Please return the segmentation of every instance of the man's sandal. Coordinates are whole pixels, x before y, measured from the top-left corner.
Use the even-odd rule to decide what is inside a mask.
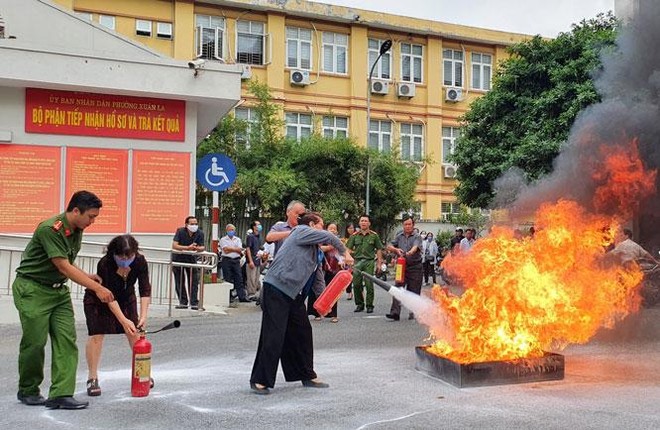
[[[101,389],[99,385],[98,379],[93,378],[87,380],[87,395],[90,396],[100,396],[102,392],[101,393]]]

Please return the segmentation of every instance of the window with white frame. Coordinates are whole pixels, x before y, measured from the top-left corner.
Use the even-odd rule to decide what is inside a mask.
[[[77,12],[76,10],[75,15],[87,21],[90,21],[91,23],[93,17],[92,13],[84,12]]]
[[[166,39],[172,39],[172,23],[161,22],[157,22],[156,25],[156,34],[157,38]]]
[[[347,138],[348,134],[348,117],[328,116],[323,116],[323,133],[324,137],[329,138]]]
[[[225,22],[224,18],[218,16],[200,15],[195,15],[196,25],[196,35],[195,39],[196,49],[196,54],[198,58],[219,60],[224,58],[224,42]]]
[[[443,86],[463,87],[463,52],[459,50],[445,49],[443,52]]]
[[[307,70],[311,70],[312,48],[312,33],[310,29],[299,28],[295,27],[286,27],[286,31],[287,67]]]
[[[472,75],[472,87],[473,89],[489,91],[491,87],[492,65],[492,55],[480,53],[471,53]]]
[[[460,135],[460,129],[456,127],[442,127],[442,164],[453,164],[449,159],[451,155],[455,152],[456,145],[456,141]]]
[[[401,81],[408,82],[421,83],[423,78],[422,72],[423,66],[423,46],[421,45],[405,43],[401,43]]]
[[[322,37],[323,43],[323,70],[327,72],[342,74],[347,74],[347,69],[348,39],[348,35],[344,34],[329,32],[324,32]]]
[[[400,128],[401,156],[402,160],[418,162],[422,160],[423,150],[423,125],[411,123],[401,123]]]
[[[391,144],[392,122],[390,121],[370,120],[368,148],[375,149],[381,152],[389,153],[391,150]]]
[[[111,30],[115,30],[115,20],[116,20],[115,16],[107,15],[99,15],[99,24]]]
[[[148,20],[143,20],[137,19],[136,22],[136,34],[140,36],[145,36],[150,37],[152,33],[152,21]]]
[[[392,63],[391,50],[382,55],[378,63],[374,69],[373,78],[377,79],[390,80],[391,78],[391,69]],[[368,73],[369,73],[379,55],[381,46],[384,41],[376,39],[368,39]]]
[[[286,138],[293,139],[299,141],[303,138],[310,136],[312,132],[312,117],[310,114],[294,113],[289,112],[285,114],[286,130]]]
[[[237,120],[246,121],[246,126],[245,130],[241,131],[236,134],[236,139],[237,143],[243,144],[245,148],[249,149],[250,145],[249,139],[251,134],[253,125],[257,123],[258,119],[258,115],[255,109],[238,107],[236,108],[234,113]]]
[[[455,202],[441,202],[441,215],[443,220],[449,221],[452,215],[460,214],[460,204]]]
[[[237,63],[248,64],[261,65],[265,64],[265,57],[264,53],[265,49],[265,24],[262,22],[238,20],[236,24],[237,34],[237,40],[236,59]]]

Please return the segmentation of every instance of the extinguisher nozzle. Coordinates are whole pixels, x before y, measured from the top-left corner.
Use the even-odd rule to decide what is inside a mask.
[[[377,285],[384,289],[384,290],[389,292],[392,287],[392,285],[370,274],[364,272],[357,269],[353,269],[355,271],[367,278]]]

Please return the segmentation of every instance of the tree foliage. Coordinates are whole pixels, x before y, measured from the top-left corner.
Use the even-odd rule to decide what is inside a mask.
[[[237,178],[235,184],[221,196],[223,219],[233,220],[245,217],[282,217],[289,202],[294,199],[302,201],[310,208],[322,213],[326,222],[333,221],[342,224],[353,222],[365,211],[365,189],[367,162],[371,168],[371,184],[370,209],[373,227],[385,232],[401,212],[410,208],[419,174],[416,168],[399,162],[395,154],[383,154],[360,147],[348,139],[329,139],[315,134],[299,142],[286,139],[280,134],[284,124],[281,119],[281,108],[271,100],[267,85],[254,81],[248,86],[259,102],[252,108],[257,115],[256,121],[249,124],[230,115],[222,119],[216,128],[198,148],[198,159],[211,152],[223,152],[231,157],[237,166]],[[237,134],[249,134],[249,146],[244,145],[236,138]],[[208,192],[199,188],[198,201],[208,201]]]
[[[560,34],[556,39],[546,40],[538,36],[509,48],[510,57],[499,65],[491,91],[473,102],[463,119],[462,135],[458,140],[453,160],[459,166],[458,173],[459,184],[455,192],[461,202],[472,207],[487,207],[493,197],[493,181],[510,168],[516,167],[522,170],[532,182],[551,171],[552,163],[578,114],[584,108],[601,100],[593,82],[593,76],[601,67],[600,52],[613,49],[618,22],[610,12],[574,25],[571,32]]]

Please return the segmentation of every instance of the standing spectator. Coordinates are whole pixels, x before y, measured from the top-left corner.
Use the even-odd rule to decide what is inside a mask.
[[[351,252],[355,261],[355,269],[362,271],[369,274],[380,273],[382,262],[382,250],[384,247],[378,234],[370,229],[370,216],[365,214],[360,217],[359,222],[360,230],[349,238],[346,246]],[[366,289],[366,305],[367,313],[373,313],[374,305],[374,289],[372,281],[361,276],[358,276],[353,278],[353,285],[356,307],[354,312],[362,312],[365,308],[365,298],[363,294],[363,284]],[[374,259],[378,260],[374,268]]]
[[[391,244],[388,244],[387,249],[406,260],[406,266],[404,278],[404,287],[408,290],[418,295],[421,293],[422,277],[422,258],[421,251],[422,241],[420,236],[414,232],[414,219],[408,215],[404,215],[403,220],[403,230],[397,234]],[[393,298],[390,313],[386,314],[386,318],[396,321],[400,320],[401,303],[395,298]],[[410,311],[408,319],[414,319],[414,314]]]
[[[436,284],[435,264],[438,253],[438,248],[437,244],[434,240],[433,234],[429,232],[426,236],[422,244],[423,266],[424,281],[425,285],[428,285],[428,280],[431,275],[434,284]]]
[[[455,254],[460,248],[460,244],[462,240],[464,237],[464,232],[462,228],[458,228],[455,230],[455,234],[452,238],[450,242],[450,246],[449,249],[451,254]]]
[[[298,219],[307,212],[306,211],[304,204],[297,200],[293,200],[288,205],[286,211],[286,221],[281,221],[274,224],[269,231],[266,237],[266,241],[275,243],[275,247],[273,257],[277,254],[284,241],[288,236],[293,228],[298,225]]]
[[[460,245],[460,251],[464,253],[469,251],[472,247],[475,241],[474,237],[476,232],[475,229],[469,228],[465,230],[465,236],[461,241],[459,247]]]
[[[344,236],[341,240],[345,246],[347,242],[351,235],[355,234],[355,225],[352,223],[350,223],[345,227]],[[352,282],[347,286],[346,290],[347,296],[347,300],[352,300],[353,298],[353,284]]]
[[[351,264],[353,260],[348,251],[337,237],[323,229],[323,220],[317,213],[307,213],[301,217],[300,224],[293,229],[274,259],[271,267],[265,277],[262,290],[262,321],[259,342],[250,380],[250,387],[256,394],[268,394],[275,383],[278,366],[280,361],[286,381],[301,381],[304,387],[327,388],[328,384],[319,381],[313,365],[313,341],[311,325],[307,316],[304,302],[308,291],[316,281],[323,258],[318,245],[325,243],[332,245],[344,255],[346,264]]]
[[[336,274],[340,270],[340,266],[337,251],[332,245],[324,244],[319,247],[324,254],[324,260],[322,265],[324,277],[325,285],[328,286]],[[316,321],[320,321],[322,318],[318,312],[313,307],[317,297],[317,292],[310,288],[307,305],[307,314],[314,316]],[[326,316],[331,318],[331,322],[335,323],[338,322],[337,312],[338,310],[338,304],[336,301],[334,305]],[[326,226],[326,230],[338,237],[337,223],[330,223]]]
[[[221,250],[223,278],[233,283],[233,287],[240,302],[249,302],[244,285],[241,267],[241,257],[243,253],[242,240],[236,235],[235,226],[232,224],[226,224],[226,235],[221,238],[219,242],[219,246]]]
[[[178,309],[184,309],[188,307],[188,303],[190,300],[191,309],[198,310],[198,292],[199,278],[200,274],[198,269],[193,267],[184,267],[173,265],[173,269],[176,293],[180,303],[175,307]],[[193,216],[188,216],[185,220],[185,226],[177,229],[173,240],[172,249],[178,251],[200,252],[205,250],[204,241],[204,234],[199,228],[197,219]],[[181,263],[196,264],[196,257],[190,253],[186,254],[172,253],[172,261]],[[188,288],[186,288],[186,283],[184,278],[187,278]]]
[[[146,329],[146,325],[151,292],[147,261],[138,251],[139,246],[137,240],[130,234],[118,236],[111,240],[107,247],[106,255],[101,258],[97,266],[97,273],[103,281],[103,285],[112,292],[116,300],[107,304],[100,301],[96,295],[86,290],[83,300],[89,338],[86,345],[86,354],[88,369],[87,392],[88,396],[98,396],[102,394],[98,379],[98,369],[101,357],[104,335],[125,333],[131,350],[137,338],[137,329]],[[134,287],[137,282],[139,286],[140,304],[140,310],[138,315],[137,301]]]
[[[22,330],[18,361],[19,384],[17,397],[20,402],[28,406],[44,405],[51,409],[81,409],[87,407],[89,403],[85,401],[78,401],[74,397],[78,359],[74,313],[69,289],[65,282],[69,279],[91,291],[104,303],[112,302],[114,298],[111,292],[101,284],[98,275],[85,273],[73,263],[81,247],[83,230],[95,222],[102,206],[101,200],[90,191],[77,191],[70,199],[66,211],[42,222],[37,227],[22,256],[12,288],[14,302],[20,318]],[[44,378],[45,347],[49,334],[51,341],[51,384],[47,401],[40,393],[40,386]]]
[[[246,255],[247,293],[249,300],[256,300],[258,292],[261,288],[260,276],[261,270],[261,259],[259,253],[261,246],[261,238],[260,234],[263,228],[259,220],[254,220],[251,225],[252,234],[247,235],[245,257]]]

